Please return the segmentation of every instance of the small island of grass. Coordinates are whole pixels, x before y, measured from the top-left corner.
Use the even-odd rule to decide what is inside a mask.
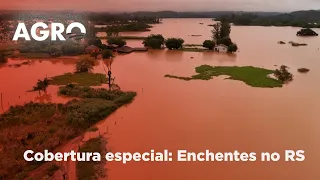
[[[50,83],[52,85],[66,85],[72,83],[74,83],[81,86],[100,86],[103,84],[107,84],[108,81],[105,74],[95,73],[87,73],[83,72],[85,73],[68,73],[61,75],[56,76],[51,78]]]
[[[190,77],[182,77],[170,75],[165,75],[165,77],[174,78],[188,81],[193,80],[209,80],[213,78],[211,77],[224,75],[231,76],[227,79],[242,81],[248,85],[254,87],[268,88],[281,87],[284,83],[285,82],[272,78],[268,76],[272,74],[276,71],[256,67],[248,66],[243,67],[231,66],[230,67],[224,66],[219,66],[215,67],[208,65],[202,65],[200,66],[195,68],[197,74]]]

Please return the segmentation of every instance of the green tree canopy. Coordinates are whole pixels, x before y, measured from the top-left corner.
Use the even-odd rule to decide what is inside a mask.
[[[213,49],[215,46],[215,42],[211,40],[205,40],[203,43],[203,47],[204,47],[210,50],[214,50]]]
[[[224,37],[222,38],[218,40],[217,39],[217,44],[223,44],[227,46],[231,46],[229,45],[233,44],[231,38],[229,37]]]
[[[114,57],[113,56],[113,54],[111,50],[105,49],[107,50],[103,50],[102,53],[103,60],[104,59],[106,59]]]
[[[229,37],[231,31],[231,27],[229,22],[225,21],[220,21],[222,22],[217,22],[217,23],[213,25],[212,36],[213,40],[216,42],[221,39],[224,38]]]
[[[181,49],[184,42],[184,40],[180,38],[170,38],[166,40],[165,43],[166,47],[169,49]]]
[[[143,41],[144,46],[149,47],[156,49],[158,49],[162,47],[164,43],[165,40],[163,36],[159,34],[155,35],[156,34],[153,34],[149,36]]]
[[[232,44],[228,46],[228,52],[231,53],[236,52],[238,50],[238,46],[236,44]]]

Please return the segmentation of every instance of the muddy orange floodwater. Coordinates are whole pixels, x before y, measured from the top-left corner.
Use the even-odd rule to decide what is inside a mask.
[[[131,105],[121,108],[104,121],[97,125],[101,133],[108,131],[108,148],[113,152],[144,152],[153,149],[160,151],[167,149],[174,152],[179,149],[198,152],[208,149],[214,152],[221,152],[237,150],[243,152],[279,152],[282,156],[279,162],[130,162],[124,165],[118,162],[108,162],[106,166],[109,180],[125,180],[129,179],[140,180],[175,180],[179,179],[190,180],[210,180],[214,179],[229,180],[320,180],[320,140],[320,110],[320,85],[318,80],[320,76],[320,39],[316,37],[304,38],[295,35],[299,28],[285,27],[232,27],[231,37],[240,49],[235,56],[214,53],[182,52],[162,50],[145,53],[134,53],[123,56],[117,56],[112,65],[112,72],[116,78],[115,82],[124,90],[137,91],[138,95]],[[37,79],[52,76],[73,70],[74,63],[72,59],[59,60],[35,61],[31,65],[18,68],[0,68],[0,91],[3,95],[5,108],[7,103],[11,105],[20,104],[30,100],[39,101],[65,102],[69,99],[56,96],[56,87],[49,88],[48,97],[39,98],[37,93],[25,93],[25,91],[31,89]],[[206,64],[217,66],[246,65],[275,69],[275,65],[287,65],[294,76],[294,81],[282,88],[253,88],[239,81],[225,80],[221,77],[208,81],[197,80],[188,82],[175,79],[163,78],[165,74],[188,76],[193,75],[195,66]],[[210,19],[164,19],[163,24],[155,25],[151,32],[135,33],[124,33],[124,35],[146,36],[152,33],[159,33],[167,37],[181,37],[189,44],[200,44],[211,37],[211,27],[206,25],[213,23]],[[304,162],[285,162],[283,154],[286,149],[299,150],[304,150],[306,158]],[[307,47],[293,47],[289,44],[283,45],[277,44],[278,41],[308,43]],[[297,73],[297,68],[310,68],[310,73],[304,74]],[[141,46],[141,41],[129,41],[128,45]],[[95,72],[103,72],[102,66],[96,66]]]

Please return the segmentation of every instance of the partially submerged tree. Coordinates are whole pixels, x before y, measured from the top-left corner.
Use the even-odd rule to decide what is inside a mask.
[[[213,50],[213,49],[215,46],[215,42],[211,40],[205,40],[203,43],[203,47],[209,49],[209,50]]]
[[[316,32],[309,28],[305,28],[301,29],[300,31],[298,31],[296,35],[299,36],[318,36],[318,34]]]
[[[42,80],[38,80],[37,84],[35,84],[37,85],[33,87],[33,91],[39,91],[39,93],[42,91],[46,92],[47,88],[49,85],[49,80],[46,78]]]
[[[217,40],[221,39],[221,23],[217,23],[213,25],[213,30],[211,31],[212,33],[212,37],[213,41],[217,42]]]
[[[225,20],[222,20],[221,23],[220,37],[222,38],[229,37],[229,36],[231,32],[231,27],[229,22]]]
[[[164,44],[165,40],[163,36],[159,34],[155,35],[153,34],[149,36],[143,41],[144,46],[153,48],[154,49],[160,49]]]
[[[224,20],[222,21],[217,23],[213,25],[212,35],[213,41],[214,41],[218,44],[223,44],[227,46],[228,46],[233,43],[232,42],[229,36],[230,36],[231,28],[230,23]]]
[[[293,79],[293,75],[287,70],[287,66],[283,65],[281,66],[280,67],[280,68],[275,70],[274,74],[276,78],[277,78],[281,81],[286,82],[292,81]]]
[[[238,46],[236,44],[232,44],[228,46],[228,48],[227,52],[232,53],[237,51],[238,50]]]
[[[91,57],[85,56],[84,56],[79,59],[81,60],[76,63],[76,73],[91,72],[93,69],[94,62],[89,58]]]
[[[222,38],[218,40],[217,39],[217,44],[222,44],[226,46],[230,46],[232,43],[233,45],[233,43],[230,37],[224,37]]]
[[[180,38],[170,38],[166,40],[165,43],[166,47],[171,50],[172,49],[181,49],[184,42],[184,40]]]

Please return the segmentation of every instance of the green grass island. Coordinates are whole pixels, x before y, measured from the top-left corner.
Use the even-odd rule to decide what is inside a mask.
[[[284,83],[283,81],[270,77],[275,71],[257,67],[247,66],[241,67],[233,66],[227,67],[229,66],[218,66],[214,67],[209,65],[202,65],[197,67],[196,66],[195,70],[197,74],[190,77],[185,77],[170,75],[169,74],[165,75],[165,77],[178,79],[187,81],[194,80],[209,80],[213,78],[213,77],[217,77],[223,75],[230,76],[226,79],[236,80],[241,81],[250,86],[253,87],[267,88],[282,87]]]

